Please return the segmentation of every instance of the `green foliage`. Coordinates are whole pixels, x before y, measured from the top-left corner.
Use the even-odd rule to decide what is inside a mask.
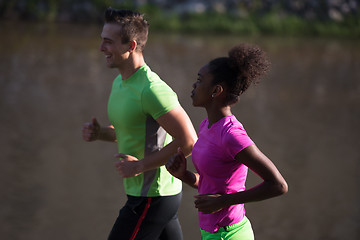
[[[104,10],[108,7],[132,9],[144,13],[151,26],[151,31],[166,31],[190,33],[210,33],[231,34],[254,35],[265,34],[269,35],[314,36],[334,36],[356,38],[360,37],[360,17],[358,13],[347,16],[341,21],[316,19],[310,20],[290,13],[284,14],[284,10],[281,5],[277,5],[267,12],[262,12],[258,10],[263,8],[263,1],[253,1],[251,7],[240,4],[238,5],[238,9],[233,9],[232,13],[207,12],[201,13],[191,13],[181,14],[171,11],[166,11],[155,5],[150,4],[146,4],[136,7],[134,1],[126,0],[121,1],[117,0],[65,0],[61,1],[55,0],[8,0],[6,1],[0,1],[0,18],[17,18],[23,20],[29,20],[53,22],[58,21],[61,14],[70,15],[69,21],[76,21],[97,22],[101,21]]]
[[[304,19],[294,15],[286,16],[282,16],[276,13],[268,13],[261,16],[254,14],[250,14],[245,17],[237,17],[225,14],[213,13],[191,14],[182,15],[166,14],[160,11],[149,11],[147,15],[151,25],[152,31],[168,31],[190,33],[218,33],[222,34],[263,35],[278,35],[301,36],[311,36],[354,37],[352,38],[360,37],[360,17],[347,19],[342,22],[330,21],[310,20]]]

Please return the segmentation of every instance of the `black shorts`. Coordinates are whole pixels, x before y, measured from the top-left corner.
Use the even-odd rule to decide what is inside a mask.
[[[108,240],[175,240],[182,240],[182,233],[180,224],[178,218],[177,212],[181,201],[182,193],[173,196],[153,197],[139,197],[129,196],[125,206],[121,209],[108,238]]]

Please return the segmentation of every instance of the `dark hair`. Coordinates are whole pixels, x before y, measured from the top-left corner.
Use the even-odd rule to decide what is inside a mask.
[[[126,43],[132,40],[136,40],[137,44],[137,50],[142,52],[146,44],[148,37],[148,32],[149,26],[148,22],[144,19],[144,15],[130,10],[119,9],[115,9],[111,8],[106,9],[105,14],[105,23],[118,23],[121,27],[121,33],[122,43]]]
[[[260,77],[267,73],[270,63],[267,58],[265,52],[256,46],[243,43],[232,48],[228,53],[228,57],[223,57],[217,58],[209,62],[209,66],[210,72],[213,76],[213,84],[225,83],[227,94],[226,104],[231,104],[235,103],[239,100],[239,96],[247,90],[251,83],[256,83]]]

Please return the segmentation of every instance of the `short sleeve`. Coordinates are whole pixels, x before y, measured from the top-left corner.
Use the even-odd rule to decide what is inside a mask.
[[[223,143],[231,157],[234,158],[241,151],[254,143],[247,134],[245,130],[242,127],[238,126],[237,127],[233,127],[227,130],[224,134],[223,139]]]
[[[142,98],[143,111],[147,114],[151,115],[155,119],[159,118],[159,117],[168,112],[174,108],[180,105],[176,94],[165,82],[161,81],[152,82],[150,86],[143,91]]]

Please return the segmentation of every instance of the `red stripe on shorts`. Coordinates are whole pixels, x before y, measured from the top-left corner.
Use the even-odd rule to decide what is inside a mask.
[[[135,228],[130,239],[130,240],[134,240],[140,228],[141,224],[143,221],[145,217],[150,206],[151,201],[151,197],[148,197],[147,203],[142,214],[139,219]]]

